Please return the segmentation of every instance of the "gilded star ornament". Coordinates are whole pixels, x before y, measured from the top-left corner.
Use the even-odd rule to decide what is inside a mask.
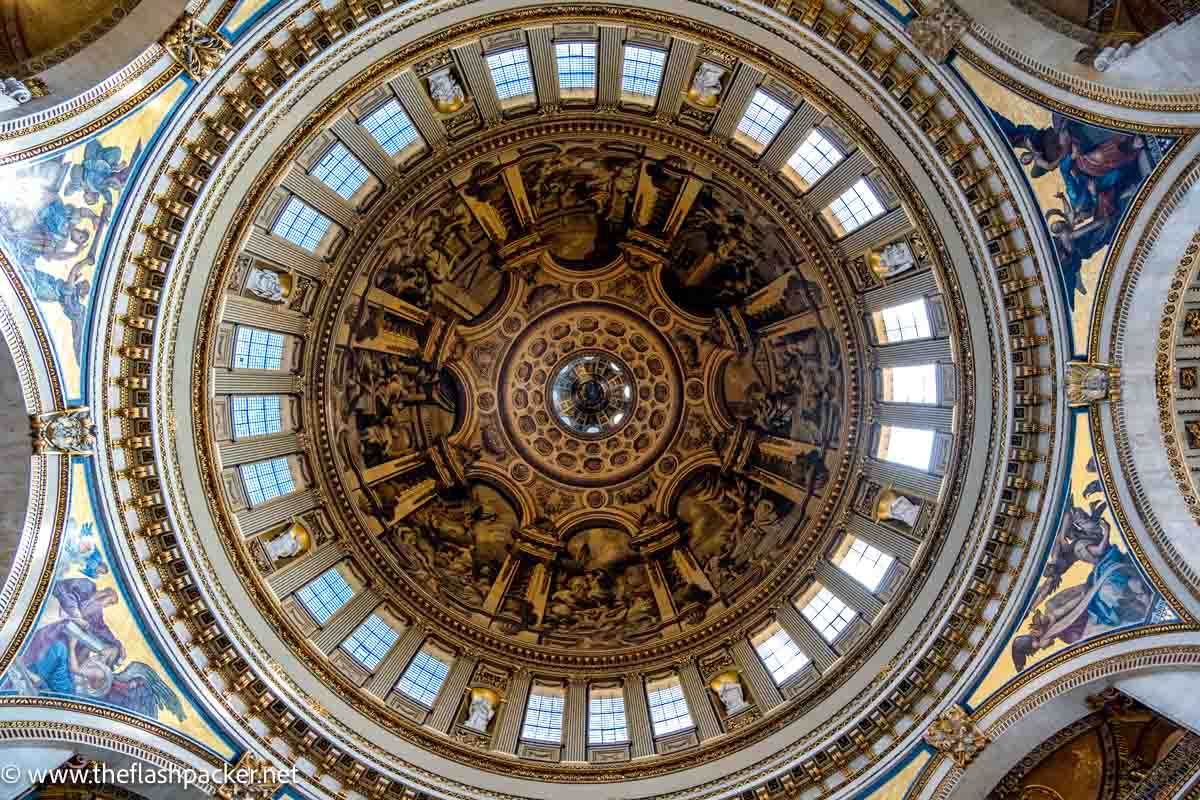
[[[965,710],[958,706],[953,706],[945,712],[930,727],[925,734],[925,741],[940,752],[953,758],[959,767],[966,767],[974,757],[980,753],[988,742],[987,736],[980,732]]]

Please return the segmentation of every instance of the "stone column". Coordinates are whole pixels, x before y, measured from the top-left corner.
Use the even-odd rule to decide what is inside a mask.
[[[386,698],[398,681],[409,663],[419,650],[427,635],[425,628],[419,624],[412,624],[404,630],[366,685],[367,690],[379,697]]]
[[[315,490],[310,488],[274,499],[262,505],[237,512],[236,519],[244,537],[249,537],[317,507],[319,498]]]
[[[266,582],[279,599],[283,599],[291,595],[342,560],[346,555],[340,544],[333,541],[318,548],[307,555],[289,564],[268,577]]]
[[[358,628],[379,605],[381,601],[377,593],[372,589],[366,588],[355,594],[327,620],[321,631],[315,638],[314,642],[319,649],[327,655],[333,652],[354,630]]]
[[[890,527],[857,514],[850,514],[847,523],[847,531],[857,538],[892,556],[899,562],[910,565],[915,556],[918,545],[917,541],[896,531]]]
[[[219,451],[222,466],[226,467],[266,460],[299,452],[301,448],[299,434],[295,432],[284,432],[221,443]]]
[[[654,735],[650,720],[644,677],[640,672],[624,676],[623,684],[624,704],[632,758],[646,757],[654,754]]]
[[[573,680],[567,684],[563,725],[564,761],[586,761],[586,753],[588,718],[588,685],[586,681]]]
[[[788,601],[778,610],[776,618],[778,622],[802,651],[807,655],[821,672],[825,672],[838,657],[831,646],[793,604]]]
[[[741,62],[720,99],[720,109],[713,123],[710,135],[723,140],[727,140],[733,137],[738,123],[744,114],[756,89],[764,75],[763,71],[747,63]]]
[[[522,669],[511,676],[502,714],[493,737],[493,749],[500,753],[514,754],[518,743],[526,705],[533,676],[526,670]]]
[[[720,735],[722,731],[714,709],[708,697],[709,689],[700,676],[695,662],[688,662],[680,665],[678,674],[692,718],[696,725],[698,736],[701,741]]]
[[[662,620],[674,620],[676,616],[676,611],[660,565],[657,561],[647,561],[646,567],[652,591]],[[664,628],[664,634],[678,633],[681,629],[678,622],[673,622]]]
[[[857,611],[866,621],[871,622],[883,608],[883,602],[858,581],[830,562],[823,560],[818,563],[816,570],[817,579],[829,590],[849,606]]]
[[[750,686],[750,691],[760,711],[765,714],[768,710],[782,702],[782,697],[774,681],[749,640],[743,638],[735,641],[732,648],[734,659]]]
[[[532,71],[539,105],[546,106],[557,104],[560,99],[560,90],[557,71],[555,47],[552,27],[530,27],[526,31]]]
[[[462,655],[455,660],[435,702],[430,716],[426,724],[443,733],[448,732],[454,721],[455,716],[478,662],[476,656]]]

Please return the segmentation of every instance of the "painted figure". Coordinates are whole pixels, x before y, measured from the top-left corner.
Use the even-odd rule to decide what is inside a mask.
[[[1031,633],[1019,636],[1012,642],[1012,656],[1018,670],[1023,669],[1032,655],[1058,641],[1071,644],[1096,633],[1108,631],[1144,620],[1151,610],[1154,593],[1131,557],[1111,541],[1111,525],[1103,516],[1108,504],[1099,500],[1092,500],[1089,511],[1074,505],[1067,511],[1041,582],[1032,601]],[[1063,575],[1076,564],[1081,562],[1091,565],[1091,571],[1083,583],[1060,589]]]
[[[993,112],[1000,128],[1034,180],[1057,170],[1065,190],[1057,194],[1063,208],[1045,210],[1045,217],[1058,254],[1068,301],[1073,308],[1075,291],[1087,293],[1077,277],[1083,262],[1110,244],[1123,214],[1158,160],[1159,143],[1146,137],[1114,131],[1083,123],[1057,113],[1053,113],[1051,128],[1016,123],[1001,114]]]

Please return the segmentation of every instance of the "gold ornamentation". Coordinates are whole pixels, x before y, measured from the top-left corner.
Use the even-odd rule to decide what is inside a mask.
[[[949,56],[950,52],[958,43],[971,24],[970,19],[949,0],[943,0],[940,4],[933,6],[909,23],[907,30],[914,43],[924,54],[937,63],[943,63]]]
[[[218,66],[231,46],[218,33],[188,14],[184,14],[163,37],[162,44],[172,59],[178,63],[190,77],[198,81],[208,77]]]
[[[981,733],[966,711],[959,706],[952,706],[925,732],[925,741],[940,752],[953,758],[959,767],[966,767],[974,757],[980,753],[988,742],[988,737]]]
[[[1084,406],[1110,399],[1113,391],[1112,383],[1116,374],[1115,368],[1101,364],[1082,362],[1069,362],[1066,366],[1066,395],[1069,406]]]
[[[37,415],[31,418],[33,446],[34,453],[45,454],[89,455],[94,452],[97,430],[92,421],[90,409],[86,407],[80,407]]]
[[[286,774],[287,770],[278,769],[251,751],[245,751],[233,768],[226,772],[230,780],[216,788],[216,796],[222,800],[270,800],[282,786],[281,776]]]

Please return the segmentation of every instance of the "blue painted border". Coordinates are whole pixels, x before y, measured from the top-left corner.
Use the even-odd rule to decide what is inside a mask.
[[[282,0],[271,0],[257,11],[235,30],[229,29],[227,25],[222,25],[218,32],[231,42],[236,42],[238,38],[247,32],[263,17],[275,8]],[[237,12],[237,8],[244,4],[247,0],[243,0],[230,14],[231,18]]]

